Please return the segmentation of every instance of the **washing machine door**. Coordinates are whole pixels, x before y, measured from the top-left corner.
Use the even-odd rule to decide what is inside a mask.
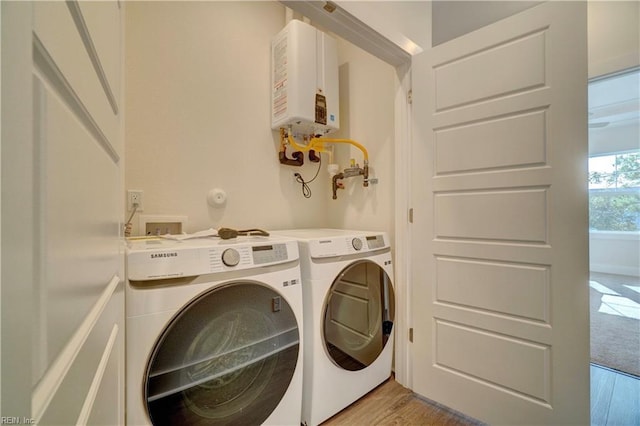
[[[198,297],[176,315],[159,338],[151,355],[145,376],[144,391],[149,417],[154,425],[246,425],[263,423],[278,405],[289,386],[297,364],[299,345],[298,325],[294,313],[285,300],[271,288],[252,282],[238,282],[216,288]]]
[[[344,369],[354,371],[364,369],[376,360],[383,350],[392,332],[395,304],[393,287],[390,278],[383,268],[371,261],[365,260],[351,264],[340,273],[330,287],[324,307],[323,335],[326,352],[335,364]]]

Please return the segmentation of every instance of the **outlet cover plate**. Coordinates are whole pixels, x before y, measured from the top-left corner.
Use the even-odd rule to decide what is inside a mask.
[[[137,202],[138,206],[136,212],[140,212],[144,210],[143,201],[143,190],[127,190],[127,210],[132,212],[133,208],[133,204]]]
[[[188,217],[179,215],[140,215],[138,223],[138,231],[140,235],[154,235],[152,234],[147,234],[147,229],[150,225],[154,230],[155,228],[153,224],[162,224],[169,225],[170,230],[178,227],[184,232],[186,232]],[[161,234],[164,229],[161,229]]]

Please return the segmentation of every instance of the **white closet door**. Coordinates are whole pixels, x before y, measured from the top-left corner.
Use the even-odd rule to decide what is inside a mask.
[[[586,2],[548,2],[443,44],[415,57],[412,70],[414,100],[413,183],[414,226],[413,231],[413,382],[416,393],[491,424],[589,424],[588,218],[587,203],[587,109]]]

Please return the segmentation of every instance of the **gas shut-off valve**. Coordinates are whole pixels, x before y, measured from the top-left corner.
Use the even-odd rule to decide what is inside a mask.
[[[332,198],[337,200],[337,189],[344,189],[343,179],[363,175],[363,187],[368,187],[370,183],[374,184],[378,182],[376,178],[370,179],[369,176],[369,169],[368,160],[364,159],[364,164],[362,168],[356,163],[354,159],[351,158],[350,167],[346,168],[341,172],[339,172],[339,168],[337,164],[329,164],[329,171],[332,181]]]

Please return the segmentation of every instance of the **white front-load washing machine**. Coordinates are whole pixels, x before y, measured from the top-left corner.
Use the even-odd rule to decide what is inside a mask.
[[[127,397],[126,416],[128,425],[299,425],[301,413],[303,334],[302,296],[298,246],[294,240],[277,237],[241,237],[226,240],[210,237],[179,241],[152,239],[130,241],[127,248],[126,322]]]
[[[395,310],[392,259],[388,235],[382,232],[353,231],[328,229],[275,230],[276,234],[295,238],[299,241],[304,309],[304,329],[305,338],[302,412],[302,423],[311,426],[317,425],[340,411],[376,387],[391,376],[394,341],[393,326]]]

